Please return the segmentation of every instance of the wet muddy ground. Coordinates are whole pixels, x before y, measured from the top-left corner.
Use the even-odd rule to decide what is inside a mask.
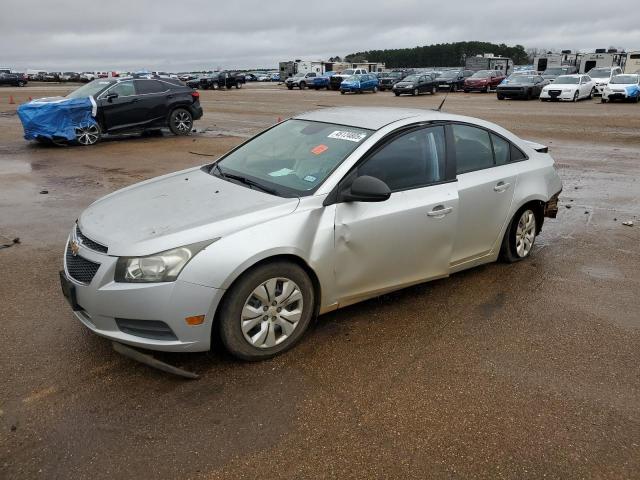
[[[58,278],[66,236],[80,212],[96,198],[143,179],[209,161],[190,152],[218,155],[279,119],[307,110],[334,105],[436,107],[445,95],[396,98],[390,94],[340,95],[334,92],[291,91],[269,84],[236,90],[201,92],[205,114],[192,137],[155,136],[111,139],[92,147],[44,147],[26,142],[9,96],[19,103],[31,97],[62,95],[71,89],[67,85],[0,89],[0,246],[0,284],[0,478],[446,478],[637,478],[640,464],[640,106],[628,104],[601,105],[598,100],[567,104],[497,100],[493,94],[450,94],[444,110],[493,120],[524,138],[550,145],[564,183],[559,218],[547,221],[530,260],[513,265],[491,264],[324,315],[297,348],[271,361],[255,364],[240,363],[219,352],[162,356],[167,360],[202,374],[198,381],[184,381],[125,359],[76,321],[60,292]],[[633,219],[633,228],[621,223]]]

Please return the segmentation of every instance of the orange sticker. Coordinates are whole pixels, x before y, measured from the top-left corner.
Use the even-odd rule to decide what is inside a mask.
[[[317,155],[321,154],[327,150],[328,150],[328,146],[322,144],[315,147],[311,150],[311,152]]]

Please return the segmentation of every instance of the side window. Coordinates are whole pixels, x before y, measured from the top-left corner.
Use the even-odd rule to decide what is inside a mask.
[[[453,124],[452,128],[453,132],[457,169],[457,173],[459,174],[493,166],[493,158],[491,142],[487,131],[470,126]]]
[[[117,93],[119,97],[132,96],[136,94],[134,87],[133,82],[129,81],[124,81],[126,82],[121,82],[116,85],[109,90],[109,93]]]
[[[147,94],[160,93],[169,89],[165,84],[156,80],[135,80],[136,89],[139,94]]]
[[[523,160],[527,158],[523,152],[517,147],[511,143],[510,148],[510,161],[513,162]]]
[[[316,74],[312,72],[313,73],[309,73],[308,76],[311,77],[315,77],[316,75]]]
[[[491,137],[492,142],[495,161],[495,165],[504,165],[510,161],[510,143],[500,137],[492,134]]]
[[[444,127],[439,126],[416,130],[405,134],[395,139],[383,147],[366,160],[358,169],[358,176],[368,175],[378,178],[386,183],[392,191],[404,190],[428,185],[445,179],[445,140]]]

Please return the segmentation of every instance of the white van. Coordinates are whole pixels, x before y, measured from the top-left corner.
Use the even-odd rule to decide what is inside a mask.
[[[640,73],[640,51],[633,51],[627,53],[626,61],[625,64],[624,73],[629,73],[633,74],[636,73]]]

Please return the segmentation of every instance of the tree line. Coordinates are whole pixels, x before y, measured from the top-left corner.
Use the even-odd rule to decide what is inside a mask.
[[[384,62],[387,68],[406,67],[428,67],[432,66],[445,67],[463,66],[466,58],[485,53],[492,53],[497,56],[509,57],[517,64],[527,64],[529,61],[527,53],[522,45],[508,46],[504,44],[497,44],[486,42],[471,41],[465,42],[448,43],[397,49],[373,50],[350,54],[345,57],[345,61],[350,62],[368,61],[373,62]]]

